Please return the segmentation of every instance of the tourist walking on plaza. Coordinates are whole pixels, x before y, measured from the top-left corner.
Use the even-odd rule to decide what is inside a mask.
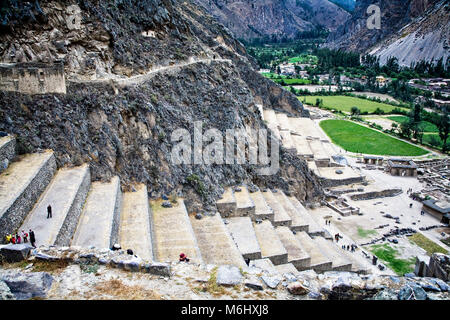
[[[36,241],[34,231],[33,232],[30,228],[29,232],[30,242],[33,247],[36,247],[35,243]]]
[[[47,219],[50,218],[52,218],[52,209],[51,205],[48,205],[47,210]]]

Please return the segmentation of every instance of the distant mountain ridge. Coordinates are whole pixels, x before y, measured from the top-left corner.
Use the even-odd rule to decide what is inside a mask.
[[[296,37],[300,32],[311,31],[320,28],[324,28],[334,31],[351,16],[346,10],[328,0],[253,0],[246,1],[232,0],[193,0],[198,4],[202,6],[213,16],[233,33],[237,38],[245,40],[268,38],[283,38],[291,39]],[[337,0],[346,2],[349,0]]]
[[[341,49],[363,53],[371,53],[380,57],[380,62],[384,64],[391,55],[398,58],[400,64],[409,66],[412,61],[447,59],[449,55],[450,43],[449,28],[449,0],[358,0],[354,11],[351,17],[333,33],[329,36],[327,46],[334,49]],[[367,29],[367,23],[368,17],[367,8],[374,3],[381,8],[381,29]]]
[[[334,3],[347,11],[352,12],[354,11],[356,3],[356,0],[330,0],[330,2]]]

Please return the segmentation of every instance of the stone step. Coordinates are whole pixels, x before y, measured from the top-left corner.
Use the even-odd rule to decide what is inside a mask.
[[[231,216],[236,212],[237,206],[236,201],[233,190],[230,186],[229,188],[226,188],[224,194],[223,194],[221,199],[216,202],[216,206],[222,217],[225,218]]]
[[[271,260],[274,265],[284,264],[288,262],[288,256],[287,252],[279,238],[275,230],[270,221],[266,220],[260,223],[255,223],[253,224],[258,242],[261,249],[261,254],[263,258],[267,258]]]
[[[308,229],[308,234],[312,236],[324,236],[324,230],[314,219],[307,210],[301,203],[299,200],[294,197],[290,196],[288,198],[296,209],[297,209],[297,213],[300,215],[303,221],[308,224],[309,228]]]
[[[270,259],[264,258],[262,259],[252,260],[249,265],[249,267],[255,267],[265,271],[270,274],[275,275],[273,274],[278,274],[278,271],[276,267],[272,262]]]
[[[371,273],[371,264],[365,258],[361,260],[356,258],[357,257],[353,256],[359,254],[356,252],[352,252],[341,249],[338,244],[336,246],[341,250],[341,254],[343,254],[352,264],[352,266],[351,271],[360,274],[367,274]],[[360,262],[363,261],[365,262]]]
[[[208,264],[225,265],[233,265],[239,267],[246,267],[246,264],[242,256],[226,227],[219,214],[212,216],[205,216],[201,219],[196,219],[194,215],[190,215],[190,221],[195,234],[203,261]]]
[[[302,248],[309,254],[310,258],[310,265],[309,269],[312,269],[317,272],[323,272],[332,270],[332,262],[329,258],[325,256],[311,237],[305,232],[298,232],[294,235],[299,242]]]
[[[120,187],[120,177],[114,176],[109,183],[95,182],[92,183],[76,230],[73,238],[71,244],[75,246],[86,247],[94,246],[97,248],[110,248],[116,243],[118,243],[118,233],[119,229],[122,194]]]
[[[4,171],[9,165],[11,161],[15,158],[16,154],[16,140],[14,136],[13,136],[7,135],[9,136],[1,137],[0,140],[0,173]]]
[[[320,140],[316,139],[312,139],[314,140],[308,140],[310,147],[314,155],[314,159],[317,160],[325,160],[325,161],[330,159],[330,155],[325,151],[323,144]]]
[[[255,211],[255,205],[252,200],[249,193],[248,188],[245,186],[239,186],[234,189],[234,196],[236,200],[236,216],[250,216],[254,215]]]
[[[267,204],[261,191],[259,190],[255,192],[250,192],[250,197],[255,205],[255,212],[251,217],[253,221],[257,220],[257,219],[261,220],[265,220],[267,219],[271,221],[273,221],[274,217],[274,215],[273,211]]]
[[[306,137],[318,137],[320,138],[322,136],[315,122],[309,118],[302,117],[300,118],[289,118],[289,123],[293,132],[299,135]]]
[[[283,113],[276,113],[276,117],[278,124],[279,129],[285,131],[292,131],[289,119],[287,115]]]
[[[172,204],[173,208],[166,208],[162,207],[163,200],[151,201],[153,216],[153,234],[155,254],[155,258],[161,262],[174,262],[179,261],[179,256],[182,252],[189,258],[191,262],[198,263],[203,263],[201,254],[183,199],[179,198],[176,204]]]
[[[338,247],[332,242],[323,238],[319,236],[312,239],[321,251],[327,257],[332,261],[332,265],[333,271],[351,271],[352,265],[350,261],[340,252]]]
[[[266,201],[267,205],[273,210],[274,214],[273,225],[276,226],[291,226],[292,221],[290,217],[283,207],[278,201],[274,194],[271,190],[268,189],[264,191],[266,192],[262,192],[263,196]]]
[[[4,241],[6,235],[15,233],[22,223],[50,182],[56,170],[56,162],[53,152],[49,151],[42,153],[38,153],[21,156],[6,169],[0,176],[0,243]]]
[[[275,229],[277,233],[278,237],[282,243],[288,254],[288,262],[293,264],[297,270],[304,270],[308,269],[310,265],[311,259],[308,253],[303,249],[298,241],[295,236],[289,228],[284,226],[280,227],[276,227]]]
[[[145,184],[140,184],[133,187],[136,190],[123,193],[119,228],[119,245],[125,250],[130,249],[137,255],[143,259],[150,261],[154,261],[154,255],[152,233],[152,213],[149,204],[147,188]]]
[[[270,109],[271,110],[268,109],[264,110],[264,118],[268,128],[270,129],[279,140],[281,140],[280,132],[279,131],[278,127],[279,125],[276,116],[275,111]]]
[[[308,165],[308,168],[314,172],[317,176],[320,176],[320,173],[317,166],[315,161],[307,161]]]
[[[303,219],[302,215],[298,212],[296,208],[282,190],[277,190],[273,195],[278,202],[283,208],[290,218],[291,222],[290,229],[294,231],[304,231],[308,232],[309,228],[308,222]]]
[[[58,171],[51,182],[43,193],[34,207],[25,220],[19,230],[27,230],[32,229],[35,234],[37,246],[44,245],[68,246],[76,229],[83,206],[91,183],[89,166],[86,164],[81,166],[73,168],[63,168]],[[49,204],[52,208],[52,218],[47,219],[47,208]]]
[[[289,264],[284,264],[275,266],[275,268],[280,275],[289,274],[289,273],[292,274],[296,275],[299,272],[296,267],[291,263],[287,263]]]
[[[291,138],[296,149],[297,155],[300,157],[307,159],[312,159],[314,158],[314,154],[310,147],[310,146],[307,139],[303,136],[293,135],[291,133]]]
[[[227,219],[226,227],[235,243],[236,243],[237,247],[244,259],[250,259],[252,260],[261,259],[261,249],[257,239],[256,235],[251,219],[248,217],[236,217]]]
[[[296,153],[296,147],[289,131],[285,130],[280,130],[281,142],[284,148],[288,150]]]
[[[339,153],[335,151],[331,142],[322,140],[322,144],[324,148],[324,150],[329,156],[333,156]]]

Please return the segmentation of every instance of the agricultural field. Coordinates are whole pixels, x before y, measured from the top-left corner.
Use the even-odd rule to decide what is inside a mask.
[[[350,152],[375,155],[396,156],[419,156],[427,154],[428,151],[390,136],[355,123],[350,121],[342,120],[324,120],[319,123],[320,126],[335,144]]]
[[[436,125],[432,123],[426,121],[422,121],[420,124],[424,132],[431,133],[438,133],[439,131]],[[408,121],[410,119],[406,116],[389,116],[387,118],[400,124]]]
[[[310,105],[315,105],[317,99],[321,99],[323,102],[323,108],[332,110],[336,110],[351,114],[351,108],[356,106],[363,114],[363,112],[374,113],[376,109],[381,109],[385,113],[390,113],[396,108],[402,109],[408,112],[408,109],[396,107],[385,103],[381,103],[369,100],[354,97],[346,96],[303,96],[299,97],[300,101]]]
[[[313,55],[308,55],[304,54],[302,55],[296,56],[289,59],[290,64],[291,63],[308,64],[317,65],[318,63],[318,57]]]

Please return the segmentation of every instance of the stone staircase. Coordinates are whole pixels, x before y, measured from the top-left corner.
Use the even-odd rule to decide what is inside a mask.
[[[317,166],[322,167],[328,167],[331,161],[331,156],[336,154],[328,140],[324,136],[312,119],[301,117],[292,118],[283,113],[278,113],[273,110],[266,109],[264,112],[264,118],[268,127],[282,143],[283,147],[290,151],[307,160],[315,161]]]
[[[190,221],[197,240],[201,255],[205,263],[220,265],[233,265],[244,268],[246,264],[242,255],[227,229],[223,221],[219,215],[217,214],[211,216],[205,216],[201,219],[197,219],[194,215],[190,215]],[[246,219],[245,218],[234,218],[237,219]]]
[[[141,184],[135,187],[135,189],[130,192],[125,192],[123,195],[119,229],[119,243],[124,249],[131,248],[136,254],[145,259],[152,260],[154,258],[152,233],[152,211],[150,210],[147,190],[146,186]]]
[[[153,215],[153,233],[155,248],[155,258],[157,261],[164,262],[178,261],[180,253],[184,253],[192,262],[199,263],[203,263],[202,257],[183,199],[179,198],[171,208],[167,208],[163,207],[163,200],[150,201],[152,207]]]
[[[58,171],[31,211],[26,218],[19,230],[27,230],[32,229],[36,235],[36,245],[49,245],[68,246],[76,229],[78,222],[90,185],[90,172],[88,164],[73,168],[63,168]],[[50,204],[52,208],[52,218],[47,219],[47,208]]]
[[[122,201],[122,195],[120,187],[120,179],[116,176],[109,183],[93,182],[89,191],[76,231],[72,240],[71,245],[83,247],[95,246],[97,248],[111,248],[116,242],[118,244],[120,216]]]
[[[0,154],[0,158],[7,159],[8,165],[0,175],[0,216],[2,241],[6,234],[18,231],[33,229],[36,235],[36,246],[47,245],[109,248],[117,242],[124,249],[129,249],[142,258],[150,261],[169,262],[178,261],[180,253],[185,253],[193,263],[201,263],[222,265],[228,264],[246,268],[245,259],[251,259],[251,264],[265,264],[276,272],[283,273],[312,269],[320,272],[332,270],[346,270],[364,273],[364,267],[360,265],[333,243],[324,239],[325,232],[314,220],[312,216],[295,197],[288,196],[281,190],[262,190],[244,185],[227,188],[217,204],[218,213],[207,215],[188,215],[183,199],[161,200],[149,200],[146,185],[134,185],[127,193],[121,190],[119,177],[114,177],[108,182],[91,182],[90,171],[88,164],[77,167],[56,169],[55,156],[51,150],[21,156],[11,155],[10,147],[3,147],[5,154]],[[290,132],[290,119],[279,116],[280,130]],[[15,146],[14,137],[9,137],[3,145]],[[47,219],[47,205],[52,205],[52,219]],[[265,118],[276,117],[275,113],[269,113]]]

